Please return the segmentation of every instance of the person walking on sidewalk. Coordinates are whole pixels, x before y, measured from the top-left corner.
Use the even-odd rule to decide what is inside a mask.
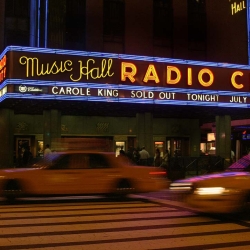
[[[143,146],[141,151],[139,152],[140,158],[140,165],[144,165],[144,166],[148,165],[148,160],[150,156],[148,152],[148,150],[147,152],[144,146]]]

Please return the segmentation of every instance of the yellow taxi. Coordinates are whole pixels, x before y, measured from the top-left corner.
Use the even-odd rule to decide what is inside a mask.
[[[0,170],[0,196],[4,197],[9,200],[13,200],[17,198],[24,197],[53,196],[86,195],[105,195],[124,196],[130,194],[157,191],[163,189],[168,188],[168,182],[165,171],[159,167],[137,166],[130,164],[127,160],[119,159],[112,153],[86,152],[74,151],[76,152],[62,152],[52,153],[42,160],[35,163],[26,168],[20,168],[4,169]]]
[[[171,191],[184,193],[185,198],[184,201],[190,206],[201,212],[216,213],[230,213],[241,212],[248,208],[250,200],[250,155],[247,155],[242,158],[233,164],[223,172],[208,174],[189,178],[172,182],[169,187]]]

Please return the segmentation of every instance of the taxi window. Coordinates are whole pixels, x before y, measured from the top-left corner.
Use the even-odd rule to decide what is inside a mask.
[[[104,168],[110,168],[110,165],[107,160],[104,156],[105,155],[97,154],[89,154],[89,168],[95,169]]]
[[[78,153],[80,154],[74,154],[70,155],[71,157],[70,156],[69,168],[72,169],[83,169],[88,167],[88,156],[86,154],[82,154]]]
[[[88,158],[86,154],[64,154],[66,155],[61,155],[54,163],[50,168],[51,169],[83,169],[88,167],[87,161],[88,163]]]
[[[96,169],[105,168],[109,168],[110,166],[107,160],[104,155],[98,154],[63,154],[58,157],[51,162],[52,163],[49,169],[54,169],[52,170],[59,169],[84,169],[89,168]]]
[[[49,169],[67,169],[69,168],[70,156],[71,155],[67,155],[67,154],[65,155],[61,155],[57,158],[52,161],[51,162],[51,167],[50,165]]]

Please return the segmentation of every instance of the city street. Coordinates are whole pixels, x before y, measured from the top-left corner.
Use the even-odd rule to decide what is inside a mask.
[[[83,197],[44,199],[24,199],[13,205],[9,205],[0,200],[0,250],[33,249],[54,250],[103,249],[118,250],[171,249],[188,249],[192,250],[201,249],[248,249],[250,245],[250,218],[246,215],[234,215],[216,216],[200,214],[186,207],[177,197],[172,195],[167,191],[142,195],[134,195],[123,201],[116,201],[99,197]]]

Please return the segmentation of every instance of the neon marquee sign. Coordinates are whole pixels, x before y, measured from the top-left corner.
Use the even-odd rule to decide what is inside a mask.
[[[167,104],[199,105],[210,106],[240,107],[247,108],[250,104],[250,95],[247,93],[240,93],[240,96],[230,92],[200,91],[192,89],[188,90],[173,88],[172,89],[156,87],[157,88],[143,88],[138,86],[132,90],[130,86],[121,86],[111,85],[95,84],[91,85],[87,83],[70,85],[69,83],[62,84],[62,83],[55,85],[51,84],[47,87],[33,86],[34,82],[26,82],[27,86],[23,84],[19,85],[15,84],[15,93],[20,93],[19,98],[33,98],[67,100],[99,101],[112,102],[148,103]],[[33,93],[36,96],[32,96]]]
[[[42,53],[20,52],[12,52],[13,64],[13,71],[8,73],[15,79],[32,79],[42,81],[83,82],[88,82],[110,84],[124,84],[136,86],[179,88],[191,88],[205,90],[249,91],[249,70],[225,67],[215,67],[208,64],[204,66],[204,61],[199,64],[192,64],[192,61],[185,63],[176,63],[177,60],[172,59],[167,63],[158,61],[152,62],[145,60],[131,60],[120,58],[106,58],[104,54],[98,57],[62,55],[58,54],[54,55],[49,55]]]
[[[56,50],[50,49],[10,46],[3,52],[8,60],[7,69],[5,73],[6,78],[2,82],[0,88],[11,86],[5,94],[5,98],[21,98],[71,100],[140,103],[184,105],[191,105],[239,107],[246,108],[250,107],[249,77],[250,69],[249,65],[239,65],[219,63],[188,61],[176,59],[137,56],[105,53]]]
[[[48,63],[40,63],[38,57],[30,57],[22,56],[19,60],[20,64],[25,66],[26,72],[26,78],[37,76],[52,75],[56,75],[60,73],[68,72],[72,72],[74,68],[73,67],[73,63],[71,60],[61,61],[54,61],[52,64]],[[110,59],[102,59],[100,66],[96,66],[96,62],[93,58],[86,60],[86,65],[83,65],[83,61],[80,60],[78,61],[79,73],[78,77],[73,74],[72,73],[69,77],[71,81],[77,82],[82,80],[83,76],[85,76],[86,80],[104,78],[113,76],[115,74],[111,70],[113,61]]]
[[[0,82],[4,80],[6,77],[6,55],[4,55],[0,60]]]

